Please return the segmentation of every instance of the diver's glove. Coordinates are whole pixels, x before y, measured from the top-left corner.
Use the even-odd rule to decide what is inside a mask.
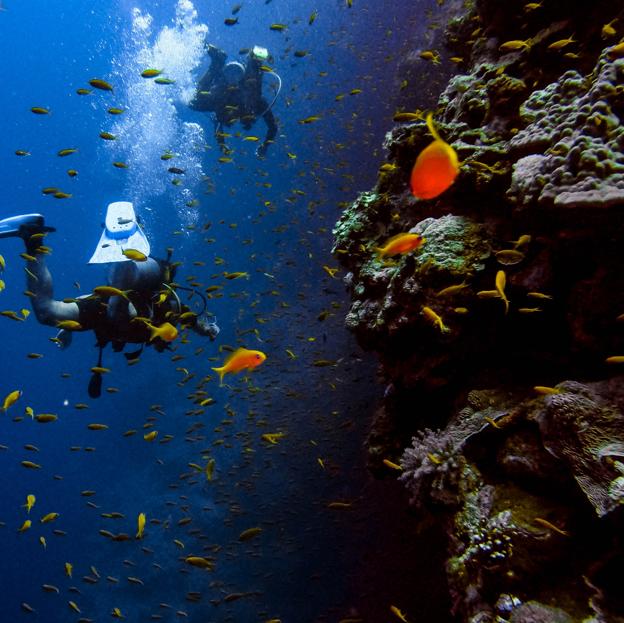
[[[201,335],[208,336],[212,342],[217,337],[220,332],[220,329],[216,323],[216,317],[211,316],[212,320],[208,320],[210,318],[204,315],[200,315],[197,319],[194,327],[195,331]]]
[[[260,158],[265,158],[267,153],[268,145],[267,143],[263,143],[258,146],[258,147],[255,152],[257,157]]]

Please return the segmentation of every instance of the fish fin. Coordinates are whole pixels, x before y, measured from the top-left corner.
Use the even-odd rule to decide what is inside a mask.
[[[426,119],[426,123],[429,130],[435,140],[443,142],[435,127],[433,123],[433,112],[432,114],[431,112],[427,114]]]
[[[225,366],[221,366],[223,367],[216,367],[210,368],[214,371],[218,373],[220,380],[220,386],[224,385],[223,384],[223,377],[225,373]]]
[[[224,366],[225,366],[236,356],[243,352],[247,351],[247,349],[243,347],[239,347],[228,355],[224,362]]]

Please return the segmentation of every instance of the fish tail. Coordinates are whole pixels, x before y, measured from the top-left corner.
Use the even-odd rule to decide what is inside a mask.
[[[437,131],[433,123],[433,113],[429,112],[426,117],[426,123],[428,128],[430,132],[433,136],[435,140],[441,140],[440,136]]]
[[[225,366],[221,367],[216,367],[210,368],[214,371],[218,373],[220,381],[220,386],[224,385],[223,384],[223,376],[224,376],[226,372],[225,370]]]

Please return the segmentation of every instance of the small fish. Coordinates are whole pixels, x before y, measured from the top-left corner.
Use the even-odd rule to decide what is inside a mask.
[[[26,460],[25,461],[21,461],[21,465],[26,468],[29,469],[40,469],[42,465]]]
[[[433,324],[438,327],[441,333],[447,333],[451,331],[444,323],[442,319],[434,310],[427,306],[424,306],[422,309],[424,316]]]
[[[574,37],[569,37],[569,38],[558,40],[548,45],[548,49],[557,51],[563,48],[572,43],[578,42],[572,38]]]
[[[110,114],[115,115],[119,115],[123,113],[124,111],[125,110],[120,108],[114,107],[110,107],[112,108],[108,108],[107,111]]]
[[[561,388],[542,386],[534,386],[533,389],[537,394],[542,395],[551,395],[563,393],[562,392]]]
[[[383,464],[390,468],[395,470],[398,471],[402,471],[403,469],[401,466],[387,459],[383,459]]]
[[[19,149],[14,151],[15,155],[20,156],[29,156],[32,154],[28,151]]]
[[[137,521],[137,528],[136,539],[142,539],[144,535],[144,530],[146,521],[146,517],[145,513],[141,512],[138,516]]]
[[[420,58],[427,61],[431,61],[434,64],[440,64],[440,56],[438,52],[434,50],[425,50],[419,53]]]
[[[139,262],[143,262],[147,260],[147,256],[142,252],[135,249],[122,249],[122,254],[129,259],[133,261]]]
[[[624,363],[624,356],[610,356],[605,359],[606,364],[607,363],[612,364],[619,364]]]
[[[70,563],[69,562],[65,562],[64,565],[66,575],[70,578],[72,577],[73,565]]]
[[[129,166],[125,163],[120,161],[116,161],[112,163],[114,167],[121,169],[127,169],[128,167]]]
[[[452,285],[442,289],[435,294],[436,297],[442,297],[453,296],[459,293],[469,286],[463,281],[461,284]]]
[[[213,480],[214,471],[215,467],[215,460],[216,459],[212,458],[207,462],[206,466],[205,471],[206,478],[209,482]]]
[[[32,525],[32,521],[27,519],[27,521],[26,519],[18,530],[18,532],[24,532],[29,529],[30,529]]]
[[[33,494],[28,494],[26,500],[26,504],[22,505],[27,509],[27,513],[30,513],[30,511],[33,507],[35,505],[36,499],[35,495]]]
[[[496,290],[503,301],[505,305],[505,314],[507,314],[509,309],[509,301],[506,296],[505,292],[506,280],[506,275],[504,271],[499,270],[496,275],[495,282]]]
[[[46,115],[50,113],[50,110],[46,108],[42,107],[32,107],[31,110],[34,114],[42,115]]]
[[[93,87],[100,90],[109,91],[113,91],[113,86],[106,81],[98,78],[93,79],[89,80],[89,84]]]
[[[132,290],[123,291],[119,289],[112,286],[98,286],[93,289],[93,294],[100,296],[107,297],[119,296],[128,300],[127,294]]]
[[[43,524],[51,522],[57,519],[60,515],[58,512],[50,512],[44,516],[40,519],[40,523],[44,523]]]
[[[274,23],[269,26],[269,30],[281,32],[287,29],[287,25],[280,23]]]
[[[408,620],[403,612],[397,607],[391,604],[390,609],[391,613],[392,613],[404,623],[409,623]]]
[[[262,528],[258,527],[253,527],[247,529],[240,533],[238,540],[242,542],[252,539],[259,535],[263,532]]]
[[[157,84],[162,85],[170,85],[175,84],[176,81],[174,79],[163,77],[158,77],[153,81]]]
[[[100,431],[106,430],[108,429],[108,425],[101,423],[90,423],[86,426],[89,430]]]
[[[212,570],[214,569],[214,562],[204,557],[196,556],[189,556],[185,558],[185,562],[190,565],[196,567],[203,569]]]
[[[67,172],[68,176],[73,178],[77,176],[78,175],[78,171],[74,169],[68,169]]]
[[[433,199],[449,188],[453,183],[459,172],[459,161],[455,150],[448,144],[441,139],[433,124],[433,116],[430,112],[426,118],[426,124],[434,139],[418,156],[411,172],[410,183],[412,194],[419,199]]]
[[[63,329],[73,331],[78,331],[83,329],[82,325],[78,321],[70,320],[57,321],[56,325],[59,329]]]
[[[65,157],[75,153],[78,152],[78,148],[65,148],[67,149],[62,149],[57,152],[57,156],[61,157]]]
[[[313,115],[308,117],[307,117],[298,121],[298,123],[303,124],[309,124],[320,120],[322,117],[317,115]]]
[[[57,191],[59,192],[55,192],[52,196],[56,199],[64,199],[71,198],[72,196],[73,195],[62,191]]]
[[[425,238],[419,234],[409,233],[401,233],[394,236],[387,241],[383,247],[376,247],[375,250],[380,257],[391,256],[399,254],[405,254],[418,249],[426,242]]]
[[[308,24],[311,26],[316,20],[318,16],[318,11],[316,10],[314,10],[310,15],[308,19]]]
[[[108,132],[103,131],[98,135],[103,139],[113,141],[111,140],[116,140],[117,137],[113,134]]]
[[[140,75],[144,78],[148,79],[150,78],[154,78],[162,74],[162,70],[160,70],[152,68],[148,68],[148,69],[143,70]]]
[[[607,55],[611,61],[617,59],[624,57],[624,40],[616,45],[608,48]]]
[[[617,17],[611,21],[603,25],[601,31],[601,35],[604,39],[612,37],[616,35],[616,31],[613,25],[618,19]]]
[[[144,440],[149,442],[154,441],[158,434],[158,431],[154,430],[143,435]]]
[[[6,413],[9,408],[16,403],[18,399],[22,396],[22,390],[16,390],[11,392],[5,397],[3,402],[2,411]]]
[[[533,519],[533,522],[561,535],[562,536],[569,537],[570,533],[561,529],[552,523],[542,518],[537,517]]]
[[[512,40],[505,42],[499,46],[499,51],[504,52],[509,52],[523,50],[529,50],[532,45],[532,39],[528,39],[526,40]]]
[[[423,114],[420,110],[416,112],[398,112],[394,114],[393,119],[396,122],[411,122],[418,121],[423,119]]]
[[[211,369],[219,375],[221,386],[223,383],[223,378],[226,373],[237,373],[245,369],[253,369],[260,365],[266,360],[266,356],[263,352],[256,350],[251,350],[241,347],[232,353],[225,361],[222,367],[214,367]]]
[[[235,18],[228,18],[224,19],[224,24],[228,26],[232,26],[238,24],[239,22],[239,18],[237,17]]]
[[[34,419],[39,423],[47,423],[54,422],[58,420],[58,416],[56,414],[48,413],[42,413],[34,416]]]
[[[82,96],[91,94],[93,92],[89,89],[83,88],[78,88],[76,91],[77,94]]]

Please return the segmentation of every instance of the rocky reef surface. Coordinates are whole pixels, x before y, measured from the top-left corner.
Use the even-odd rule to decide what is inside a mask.
[[[575,3],[480,0],[446,26],[448,51],[462,72],[450,78],[436,105],[435,124],[444,140],[454,147],[462,166],[454,186],[433,200],[418,200],[410,193],[409,176],[416,157],[432,140],[422,116],[408,115],[386,135],[387,162],[381,165],[376,187],[358,197],[336,223],[334,253],[346,271],[345,282],[353,299],[345,322],[365,348],[378,352],[386,390],[368,438],[369,467],[381,478],[399,475],[416,510],[414,525],[434,518],[448,527],[447,577],[455,616],[463,622],[624,622],[624,595],[617,581],[624,558],[624,376],[624,272],[621,268],[624,249],[624,7],[614,2]],[[390,237],[403,232],[420,233],[426,240],[418,250],[388,258],[377,252]]]

